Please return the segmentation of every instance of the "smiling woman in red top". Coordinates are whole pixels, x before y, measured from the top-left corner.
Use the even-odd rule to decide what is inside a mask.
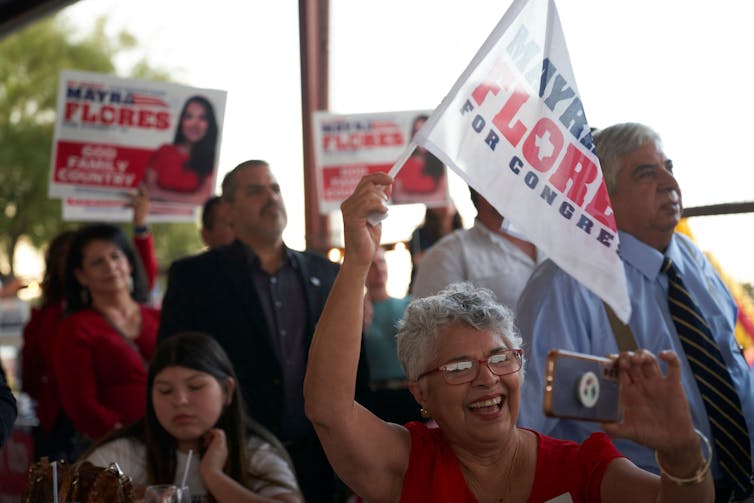
[[[354,401],[355,377],[362,337],[362,292],[371,261],[381,237],[381,223],[374,227],[366,220],[372,212],[384,213],[393,180],[382,172],[364,177],[353,193],[342,205],[345,240],[345,258],[319,321],[310,349],[304,388],[306,410],[333,466],[344,482],[369,503],[434,501],[463,502],[636,502],[712,502],[714,489],[709,472],[709,448],[703,451],[701,437],[696,434],[680,380],[681,364],[673,352],[662,352],[659,358],[668,364],[668,375],[663,374],[656,358],[646,351],[621,354],[618,360],[624,421],[602,426],[611,434],[628,438],[655,449],[664,471],[661,477],[639,469],[616,450],[606,433],[595,433],[581,444],[559,440],[515,426],[520,406],[524,359],[511,311],[495,302],[492,292],[465,284],[455,284],[434,296],[412,301],[398,329],[398,355],[412,391],[425,417],[431,415],[437,423],[437,428],[413,421],[403,426],[385,422]]]
[[[90,439],[98,438],[119,425],[137,420],[145,414],[146,366],[153,353],[159,321],[159,311],[145,305],[148,295],[147,283],[141,262],[130,245],[127,237],[118,227],[107,224],[95,224],[83,228],[76,232],[71,242],[66,263],[65,280],[66,307],[71,314],[62,321],[55,343],[53,366],[63,408],[77,431]]]
[[[218,135],[218,127],[213,107],[207,98],[198,95],[188,98],[183,107],[173,143],[159,146],[148,162],[144,182],[153,199],[199,204],[208,198],[212,190],[212,174],[214,169],[216,146]]]

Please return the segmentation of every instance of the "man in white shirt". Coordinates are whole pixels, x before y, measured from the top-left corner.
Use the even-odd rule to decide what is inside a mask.
[[[540,259],[535,245],[502,230],[503,217],[489,202],[470,187],[472,201],[478,213],[472,228],[457,230],[441,239],[427,251],[421,262],[416,278],[412,295],[417,298],[435,294],[451,283],[467,281],[478,287],[484,287],[494,291],[498,301],[511,309],[515,308],[519,296]]]

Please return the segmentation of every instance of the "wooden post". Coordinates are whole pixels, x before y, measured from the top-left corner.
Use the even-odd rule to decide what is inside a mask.
[[[300,50],[301,72],[302,114],[305,203],[305,228],[307,249],[324,253],[331,247],[330,232],[328,218],[319,214],[312,125],[312,113],[317,110],[328,110],[329,54],[329,0],[299,0]]]
[[[685,208],[683,211],[683,217],[710,216],[714,215],[733,214],[754,212],[754,202],[738,202],[736,203],[726,203],[704,206]]]

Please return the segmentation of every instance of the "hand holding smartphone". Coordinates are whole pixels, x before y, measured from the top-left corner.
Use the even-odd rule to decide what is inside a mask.
[[[551,350],[547,355],[544,400],[544,411],[547,416],[560,418],[601,422],[619,422],[622,418],[622,411],[620,403],[620,382],[612,359],[560,350]]]

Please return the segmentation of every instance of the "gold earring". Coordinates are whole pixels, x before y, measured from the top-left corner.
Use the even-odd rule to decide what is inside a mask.
[[[430,412],[426,409],[422,407],[421,409],[420,407],[420,414],[423,419],[430,419],[431,417],[431,416]]]

